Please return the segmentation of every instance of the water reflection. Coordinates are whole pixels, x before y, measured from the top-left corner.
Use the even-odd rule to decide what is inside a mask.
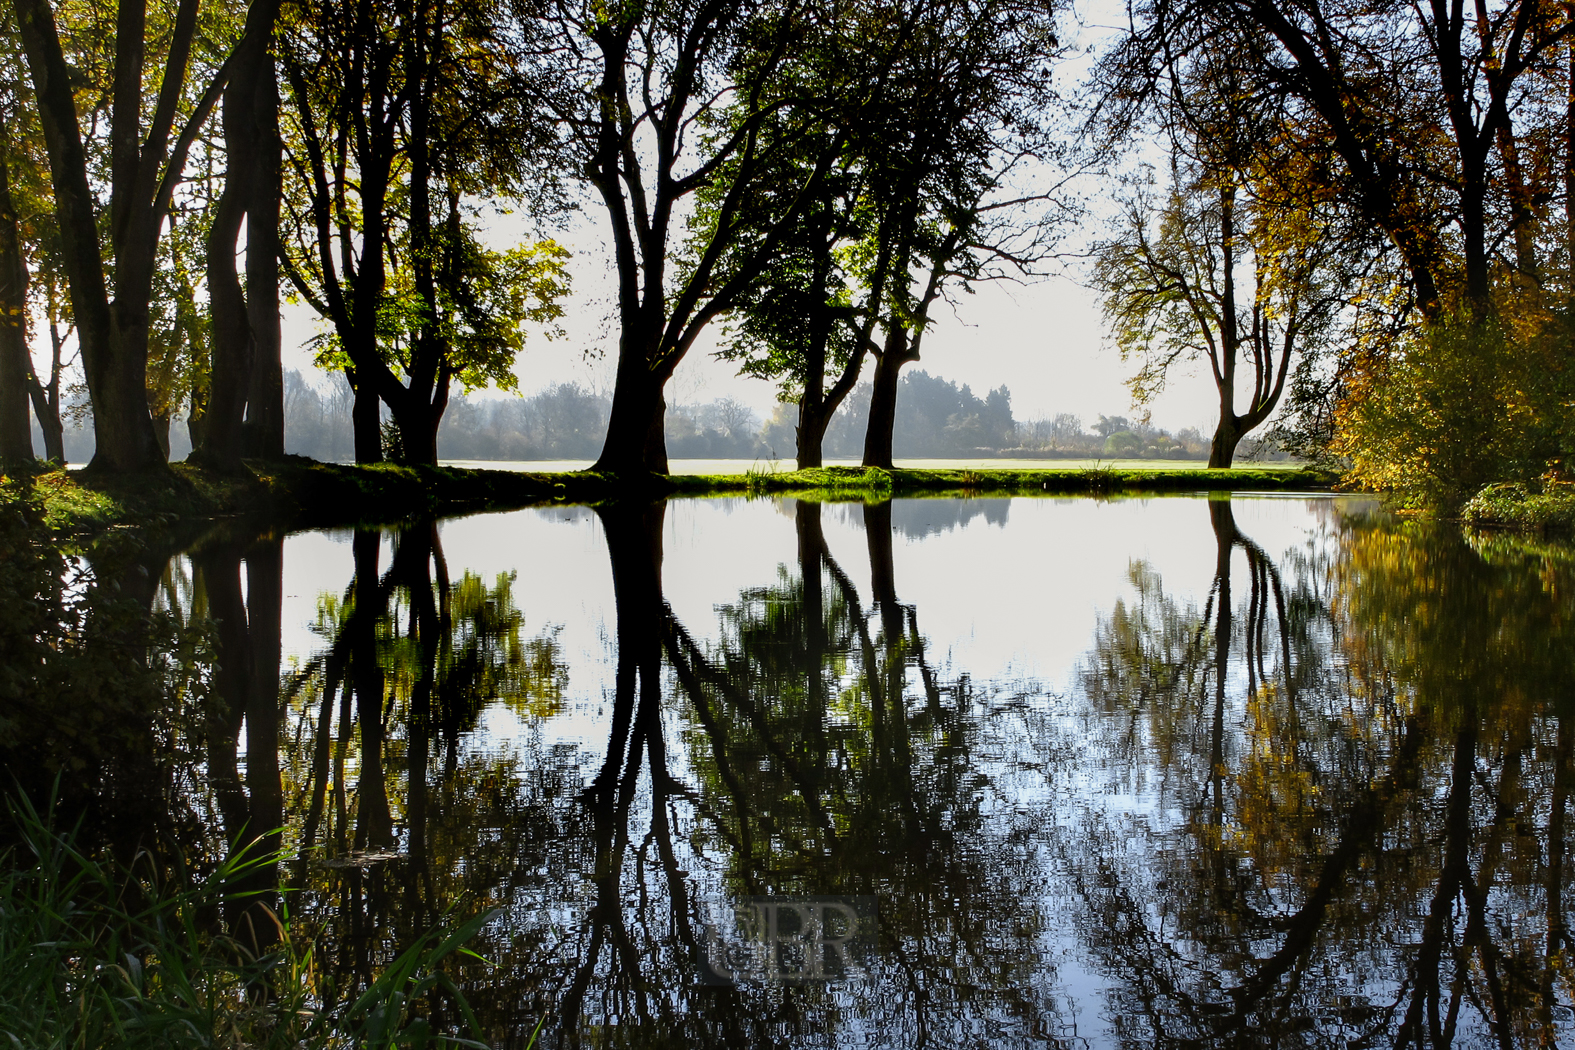
[[[612,581],[603,641],[586,651],[534,548],[501,574],[471,570],[477,550],[444,551],[451,526],[426,521],[349,536],[337,581],[320,580],[312,646],[281,666],[282,540],[211,536],[139,586],[207,638],[180,657],[204,668],[199,717],[176,729],[201,757],[186,834],[227,849],[262,834],[283,847],[286,867],[259,869],[226,921],[265,941],[260,908],[284,903],[321,930],[324,986],[341,994],[451,914],[499,909],[457,977],[496,1042],[521,1046],[542,1017],[544,1046],[1552,1045],[1572,1027],[1564,876],[1570,771],[1571,559],[1565,554],[1337,505],[1200,498],[1125,505],[1067,501],[903,501],[828,509],[808,501],[746,506],[696,526],[692,504],[610,503],[587,515],[525,512],[597,536],[574,579]],[[1097,543],[1118,521],[1169,521],[1180,555],[1131,557],[1116,593],[1101,591],[1076,667],[1028,676],[969,663],[966,640],[933,634],[960,611],[912,601],[943,568],[927,544],[1006,544],[1033,567],[1111,555]],[[740,899],[864,895],[879,901],[877,944],[863,976],[834,983],[704,985],[708,930]],[[721,600],[675,612],[672,551],[695,528],[742,529],[777,546],[775,574],[717,582]],[[984,632],[1086,599],[1045,591],[1034,608],[998,608],[1012,581],[971,579],[958,591]],[[455,1004],[437,1001],[430,1016],[443,1025]]]
[[[207,784],[219,814],[219,829],[228,852],[250,849],[260,856],[277,854],[282,844],[280,831],[285,821],[280,762],[278,691],[281,657],[282,537],[270,536],[250,541],[219,531],[191,550],[193,618],[211,621],[211,691],[205,699],[202,725]],[[226,919],[254,950],[264,949],[276,939],[277,927],[267,914],[279,907],[277,864],[271,861],[252,865],[240,881]],[[244,729],[246,778],[240,774],[239,751]],[[178,608],[175,592],[167,586],[165,593]]]
[[[1213,589],[1202,611],[1166,596],[1159,578],[1135,564],[1137,603],[1104,621],[1084,682],[1105,717],[1089,720],[1103,777],[1154,778],[1158,806],[1138,820],[1091,814],[1079,830],[1097,847],[1067,846],[1087,910],[1079,926],[1109,976],[1123,1041],[1148,1045],[1235,1043],[1426,1046],[1551,1044],[1569,1021],[1569,989],[1560,975],[1567,938],[1561,885],[1570,737],[1559,712],[1569,681],[1567,611],[1557,596],[1564,573],[1534,559],[1483,560],[1446,527],[1347,521],[1333,550],[1289,557],[1289,580],[1232,522],[1229,504],[1209,503],[1218,555]],[[1244,617],[1229,612],[1234,551],[1244,553],[1250,589]]]

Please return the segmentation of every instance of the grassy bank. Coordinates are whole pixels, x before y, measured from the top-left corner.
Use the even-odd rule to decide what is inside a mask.
[[[736,492],[771,494],[826,494],[837,498],[963,495],[1061,495],[1223,490],[1246,491],[1319,491],[1331,489],[1338,477],[1331,472],[1312,469],[1234,469],[1226,471],[1201,469],[1108,469],[981,468],[977,469],[882,469],[838,466],[799,471],[731,475],[675,476],[669,479],[676,491],[689,494]]]
[[[11,479],[28,487],[43,509],[44,524],[63,533],[90,533],[123,525],[154,526],[219,517],[248,517],[289,528],[319,527],[395,521],[415,516],[507,508],[561,500],[592,501],[610,497],[613,485],[595,474],[553,475],[440,467],[326,464],[296,456],[276,463],[257,463],[241,474],[220,474],[185,463],[176,463],[162,476],[129,476],[58,470]]]
[[[91,533],[126,525],[156,527],[219,517],[246,517],[284,529],[384,523],[417,517],[514,508],[553,502],[593,503],[629,496],[755,494],[808,495],[832,499],[872,499],[914,495],[1055,495],[1158,491],[1241,490],[1297,491],[1332,488],[1335,475],[1317,470],[1255,469],[1212,471],[1201,469],[874,469],[830,467],[811,470],[730,474],[621,477],[588,472],[538,473],[470,468],[324,464],[298,456],[275,463],[257,463],[241,474],[223,475],[180,462],[162,476],[123,476],[59,470],[11,478],[13,496],[28,488],[41,506],[45,525],[64,533]]]

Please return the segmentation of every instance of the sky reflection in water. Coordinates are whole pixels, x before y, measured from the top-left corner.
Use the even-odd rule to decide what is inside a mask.
[[[280,736],[287,850],[310,858],[290,871],[310,888],[295,904],[335,930],[339,964],[356,969],[392,952],[449,908],[501,907],[464,982],[494,1038],[521,1044],[544,1011],[546,1046],[879,1046],[1529,1044],[1569,1030],[1562,839],[1569,780],[1570,560],[1500,539],[1469,544],[1455,528],[1389,521],[1361,500],[1242,497],[1117,500],[903,500],[876,506],[733,499],[486,515],[372,535],[303,534],[284,541],[283,648],[298,672]],[[830,981],[703,983],[707,937],[748,900],[828,896],[874,900],[879,929],[859,976]],[[357,628],[350,594],[379,615]]]

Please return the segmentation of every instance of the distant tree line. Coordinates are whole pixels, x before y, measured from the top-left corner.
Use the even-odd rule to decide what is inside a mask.
[[[1102,416],[1086,431],[1080,416],[1064,412],[1045,419],[1017,421],[1012,414],[1010,389],[1003,385],[979,398],[970,388],[920,370],[906,373],[899,382],[893,438],[894,455],[899,458],[970,458],[996,456],[1044,458],[1125,458],[1207,459],[1211,443],[1197,428],[1189,427],[1177,433],[1120,416]],[[824,434],[824,455],[833,459],[858,458],[862,452],[871,389],[863,383],[849,395],[843,411],[833,418]],[[762,430],[762,440],[774,450],[793,449],[793,406],[784,405]],[[1252,459],[1284,459],[1287,455],[1272,442],[1252,441],[1242,447],[1245,454]]]
[[[1195,427],[1175,433],[1122,417],[1101,415],[1087,431],[1079,417],[1064,413],[1048,419],[1019,422],[1012,417],[1010,391],[1003,385],[979,399],[968,387],[917,370],[904,376],[899,384],[894,433],[894,454],[901,458],[1024,456],[1047,458],[1149,458],[1200,459],[1208,456],[1209,442]],[[456,399],[446,413],[437,437],[443,460],[593,460],[602,447],[612,399],[567,382],[526,397],[482,400]],[[724,397],[706,403],[671,406],[666,417],[666,439],[671,455],[687,459],[787,460],[795,455],[793,407],[785,404],[766,422],[738,400]],[[285,374],[285,410],[287,451],[329,461],[354,459],[353,394],[340,382],[321,390],[293,369]],[[860,456],[871,389],[867,382],[855,389],[824,435],[823,450],[830,459],[856,459]],[[1255,455],[1284,456],[1276,450],[1252,448]]]
[[[448,407],[437,435],[438,454],[445,460],[500,460],[504,461],[593,460],[601,449],[610,416],[611,398],[573,383],[562,383],[525,397],[476,400],[458,397]],[[330,461],[354,459],[353,394],[345,383],[333,382],[325,390],[313,386],[305,375],[293,370],[286,373],[285,393],[286,445],[288,452]],[[735,399],[725,398],[702,404],[672,406],[666,416],[667,440],[675,455],[687,458],[762,458],[771,454],[761,443],[760,421],[753,411]]]

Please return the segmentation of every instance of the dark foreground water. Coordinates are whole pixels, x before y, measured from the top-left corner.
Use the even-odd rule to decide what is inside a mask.
[[[206,541],[163,572],[156,604],[205,627],[203,709],[169,737],[191,760],[169,789],[193,850],[218,850],[243,828],[284,827],[277,880],[294,915],[322,926],[325,968],[365,974],[435,925],[497,909],[457,975],[494,1042],[551,1047],[1536,1046],[1574,1038],[1565,849],[1575,711],[1575,560],[1561,551],[1385,517],[1370,504],[1330,497],[899,501],[877,505],[722,499],[596,509],[562,507],[366,531]]]

